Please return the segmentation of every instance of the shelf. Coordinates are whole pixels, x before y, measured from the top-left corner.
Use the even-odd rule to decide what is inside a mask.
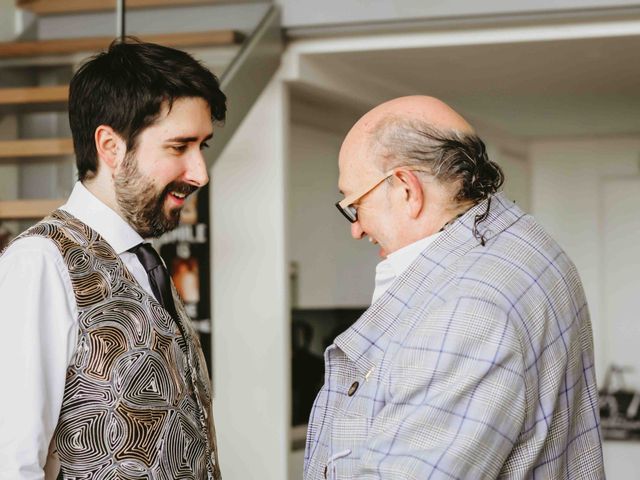
[[[0,106],[17,105],[54,104],[61,103],[59,104],[67,103],[69,86],[47,86],[45,87],[33,87],[11,88],[0,88]]]
[[[11,220],[34,219],[39,219],[45,216],[65,203],[65,199],[43,199],[39,200],[24,200],[0,201],[0,220]]]
[[[19,8],[25,9],[39,15],[71,13],[98,11],[115,11],[116,7],[116,0],[18,0],[16,3]],[[248,3],[242,2],[226,0],[126,0],[126,10],[160,7],[175,7],[199,5],[211,5],[231,3]]]
[[[39,157],[50,156],[57,156],[70,155],[74,153],[73,144],[72,139],[66,138],[54,138],[50,139],[38,139],[18,140],[0,141],[0,159],[13,158]]]
[[[0,58],[31,57],[37,56],[99,51],[106,48],[112,41],[113,37],[85,37],[81,38],[45,40],[34,41],[4,42],[0,43]],[[242,41],[244,35],[232,30],[219,30],[215,31],[146,35],[141,38],[145,41],[172,47],[220,46],[236,45]]]

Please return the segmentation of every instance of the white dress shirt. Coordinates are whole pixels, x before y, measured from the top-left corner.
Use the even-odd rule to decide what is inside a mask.
[[[51,240],[40,237],[27,237],[14,242],[0,258],[0,307],[2,311],[0,346],[0,382],[2,386],[0,397],[0,480],[44,479],[44,468],[50,443],[57,424],[63,398],[66,372],[77,344],[77,306],[69,274],[59,250]],[[153,295],[146,272],[134,254],[126,251],[144,240],[118,214],[103,203],[78,182],[63,209],[95,230],[109,243],[138,282],[149,294]]]
[[[372,304],[388,289],[397,277],[401,275],[426,248],[430,244],[440,236],[441,232],[436,233],[408,245],[390,254],[376,266],[375,286],[372,298]]]

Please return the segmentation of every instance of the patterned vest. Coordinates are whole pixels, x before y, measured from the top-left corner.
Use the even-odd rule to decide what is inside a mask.
[[[210,409],[211,399],[208,373],[197,336],[174,289],[174,298],[180,319],[173,319],[163,307],[137,283],[110,245],[94,230],[64,211],[58,210],[19,236],[41,236],[52,240],[59,250],[68,269],[78,308],[78,343],[67,371],[64,398],[54,439],[63,478],[119,479],[220,479],[213,423]],[[186,337],[180,333],[176,321],[181,321]]]

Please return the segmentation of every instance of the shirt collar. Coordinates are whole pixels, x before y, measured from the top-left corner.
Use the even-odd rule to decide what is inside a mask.
[[[143,241],[142,237],[117,213],[101,201],[80,182],[76,182],[72,192],[67,201],[61,208],[75,217],[90,227],[103,237],[119,255]]]
[[[391,267],[396,277],[406,270],[413,261],[433,242],[440,236],[442,232],[438,232],[403,247],[388,255],[386,259],[380,264],[387,262]]]
[[[419,240],[404,247],[388,255],[387,258],[379,263],[376,268],[375,283],[375,287],[372,299],[372,303],[376,301],[389,287],[393,283],[397,277],[401,275],[426,248],[439,237],[442,232],[438,232],[434,234]]]

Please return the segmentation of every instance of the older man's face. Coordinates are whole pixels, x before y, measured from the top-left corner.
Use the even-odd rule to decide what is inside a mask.
[[[379,256],[384,257],[405,245],[401,229],[398,224],[397,212],[394,213],[395,201],[393,195],[394,179],[389,179],[378,185],[359,199],[353,204],[357,211],[357,221],[351,224],[351,234],[354,239],[361,239],[368,237],[371,242],[380,246]],[[340,151],[339,162],[339,189],[345,197],[368,188],[379,178],[382,172],[372,152],[365,139],[356,132],[352,131],[345,140]]]

